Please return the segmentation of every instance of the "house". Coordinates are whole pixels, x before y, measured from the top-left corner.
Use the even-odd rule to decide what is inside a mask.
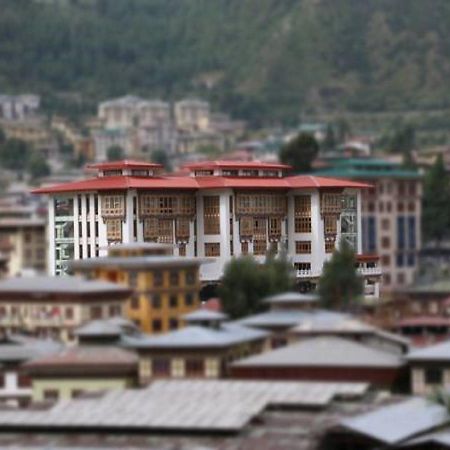
[[[362,344],[353,340],[339,337],[323,336],[303,340],[299,342],[258,355],[249,357],[233,362],[231,366],[231,377],[240,379],[321,381],[334,382],[365,382],[379,389],[397,390],[407,388],[407,371],[405,362],[401,355]]]
[[[101,346],[97,347],[92,345],[66,348],[54,354],[48,355],[25,363],[22,367],[23,372],[31,379],[33,401],[68,399],[77,397],[87,392],[115,389],[122,389],[136,385],[137,377],[138,358],[134,353],[117,347]]]
[[[224,266],[234,256],[250,254],[262,263],[268,249],[280,251],[285,248],[294,265],[297,281],[303,289],[310,290],[317,284],[324,262],[328,260],[340,239],[346,240],[359,255],[362,251],[360,196],[362,189],[368,188],[366,184],[344,180],[317,177],[309,175],[285,176],[290,167],[277,163],[230,161],[209,161],[189,164],[186,168],[190,174],[182,176],[161,175],[161,165],[132,161],[121,161],[90,166],[99,172],[96,178],[39,189],[34,192],[49,195],[49,257],[51,273],[62,274],[67,260],[105,256],[107,246],[120,243],[151,242],[176,244],[175,256],[188,257],[214,257],[214,261],[200,268],[200,278],[204,284],[216,284],[223,274]],[[381,275],[376,255],[365,255],[358,271],[365,280],[369,298],[377,296],[376,286]]]
[[[0,329],[3,334],[10,333],[23,332],[34,336],[51,337],[65,341],[73,340],[73,330],[89,320],[119,316],[123,314],[126,300],[130,298],[131,292],[127,287],[117,285],[109,282],[88,280],[78,277],[69,277],[29,276],[31,277],[17,277],[0,280]]]
[[[126,316],[136,324],[143,332],[152,333],[166,332],[178,328],[181,324],[178,317],[198,309],[200,302],[199,294],[201,287],[199,276],[199,270],[202,263],[207,262],[204,258],[173,256],[173,245],[153,243],[131,243],[129,244],[117,244],[107,249],[107,256],[76,260],[69,263],[71,271],[88,278],[108,281],[125,285],[133,291],[130,301],[126,304]]]

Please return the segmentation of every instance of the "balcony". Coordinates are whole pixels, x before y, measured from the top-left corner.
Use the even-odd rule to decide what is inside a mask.
[[[357,270],[358,274],[362,275],[363,276],[380,276],[382,275],[382,271],[381,268],[376,266],[377,267],[358,267]]]
[[[379,255],[373,255],[361,254],[356,256],[357,263],[357,267],[356,269],[358,273],[362,276],[381,276],[382,272],[381,267],[377,264],[379,264]]]

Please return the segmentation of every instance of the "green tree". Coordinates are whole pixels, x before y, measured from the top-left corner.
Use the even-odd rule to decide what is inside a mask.
[[[324,141],[323,142],[322,146],[325,151],[331,151],[335,150],[336,144],[336,139],[334,131],[333,126],[329,124],[327,127]]]
[[[311,134],[301,133],[299,135],[287,143],[280,149],[279,158],[284,163],[292,166],[296,172],[309,172],[311,169],[311,165],[317,155],[319,150],[319,146],[316,140]]]
[[[0,145],[3,145],[6,141],[6,136],[4,131],[1,127],[0,130]]]
[[[335,250],[330,260],[324,264],[322,275],[319,281],[319,288],[318,290],[321,302],[325,308],[347,309],[353,305],[363,293],[363,281],[356,271],[356,259],[354,251],[346,241],[342,239],[339,249]]]
[[[4,144],[0,146],[0,165],[5,168],[10,170],[19,171],[23,170],[25,168],[30,155],[30,149],[27,143],[19,139],[13,139],[8,139]]]
[[[166,151],[162,150],[154,150],[151,155],[151,158],[152,162],[160,164],[164,167],[167,172],[171,172],[171,165]]]
[[[41,154],[34,150],[31,154],[27,162],[27,171],[31,176],[33,180],[50,175],[51,171],[50,167],[47,162],[45,158]]]
[[[261,300],[266,296],[286,291],[292,289],[294,280],[292,276],[292,265],[282,256],[278,259],[272,255],[267,257],[265,264],[258,263],[252,256],[244,256],[232,259],[226,266],[218,291],[219,296],[221,299],[224,311],[232,318],[238,318],[264,311],[268,307]]]
[[[415,129],[412,125],[408,124],[401,127],[395,131],[391,139],[389,146],[389,150],[392,152],[399,152],[404,155],[411,152],[415,148],[416,144],[416,133]]]
[[[107,157],[108,161],[115,161],[120,160],[124,158],[124,152],[123,148],[118,145],[113,145],[107,149]]]
[[[446,171],[442,155],[439,155],[435,163],[427,173],[424,180],[422,226],[425,239],[440,242],[442,239],[450,234],[450,176]]]

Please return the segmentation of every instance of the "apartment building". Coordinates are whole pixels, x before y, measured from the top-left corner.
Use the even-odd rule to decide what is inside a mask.
[[[372,290],[371,294],[376,296],[379,273],[376,255],[362,256],[361,213],[361,192],[368,185],[351,181],[310,176],[285,176],[289,167],[278,163],[219,161],[197,163],[186,166],[190,173],[186,176],[161,176],[161,166],[150,163],[123,161],[92,165],[99,171],[96,178],[41,188],[34,192],[49,195],[49,257],[51,274],[64,274],[68,260],[107,256],[106,246],[119,243],[152,242],[176,244],[175,255],[186,257],[211,257],[215,260],[199,269],[203,283],[216,283],[221,277],[226,263],[234,256],[250,254],[262,263],[268,250],[277,251],[286,250],[295,267],[298,281],[305,289],[310,289],[320,276],[324,262],[329,259],[338,242],[343,238],[354,248],[360,260],[359,270]]]
[[[356,180],[373,184],[372,188],[362,191],[361,216],[363,252],[368,254],[377,253],[380,257],[380,263],[383,273],[381,286],[384,291],[390,291],[413,283],[418,266],[418,256],[421,249],[421,212],[422,182],[420,173],[416,170],[406,169],[399,164],[378,159],[356,159],[336,160],[332,162],[328,161],[330,168],[319,171],[317,175],[343,178]]]
[[[209,129],[210,125],[210,112],[209,103],[198,99],[185,99],[175,103],[174,108],[174,115],[177,128],[189,131],[205,131]]]
[[[107,257],[102,257],[76,260],[70,263],[70,268],[77,274],[85,276],[91,279],[98,279],[114,282],[128,286],[133,292],[131,299],[126,306],[126,314],[143,332],[152,333],[166,332],[178,328],[183,324],[178,318],[198,308],[200,304],[199,294],[201,286],[199,275],[199,268],[202,262],[201,258],[173,256],[173,245],[152,243],[133,243],[131,244],[119,244],[109,247]]]

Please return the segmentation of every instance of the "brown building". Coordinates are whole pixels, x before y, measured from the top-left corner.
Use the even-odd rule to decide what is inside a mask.
[[[396,354],[378,349],[347,339],[335,337],[319,337],[306,340],[278,349],[235,362],[231,366],[231,376],[235,378],[258,379],[342,382],[366,382],[377,388],[393,390],[407,388],[407,370],[402,357]]]

